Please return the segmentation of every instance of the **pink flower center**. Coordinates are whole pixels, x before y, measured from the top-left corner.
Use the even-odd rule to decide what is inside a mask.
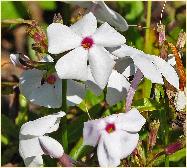
[[[94,43],[93,39],[90,37],[86,37],[82,40],[81,45],[82,47],[86,49],[87,49],[91,48]]]
[[[57,80],[55,75],[51,75],[47,77],[46,80],[47,83],[53,85],[56,81]]]
[[[108,123],[105,128],[105,130],[109,133],[114,132],[116,128],[115,129],[115,124],[111,123]]]

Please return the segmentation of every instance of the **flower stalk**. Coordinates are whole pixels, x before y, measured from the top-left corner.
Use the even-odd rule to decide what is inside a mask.
[[[143,76],[142,71],[141,73],[140,69],[137,69],[136,73],[135,74],[134,78],[129,89],[126,100],[126,112],[128,112],[131,108],[132,101],[136,90],[140,81]]]
[[[67,81],[66,79],[62,79],[62,108],[61,106],[62,112],[63,110],[66,114],[67,112]],[[67,154],[68,150],[68,145],[67,130],[67,119],[68,118],[64,117],[62,123],[63,123],[62,130],[62,141],[64,149],[64,150]]]

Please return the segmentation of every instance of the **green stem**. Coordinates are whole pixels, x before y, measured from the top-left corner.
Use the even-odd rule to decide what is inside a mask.
[[[62,128],[62,140],[63,146],[65,153],[68,153],[68,144],[67,129],[67,118],[65,117],[63,117],[62,122],[63,123]],[[67,112],[67,99],[66,101],[67,93],[67,81],[66,79],[62,79],[62,108],[61,106],[62,112],[63,110],[66,114]]]
[[[152,43],[150,43],[150,38],[151,38],[150,34],[151,18],[151,13],[152,1],[148,1],[147,8],[146,26],[147,28],[145,34],[145,48],[144,46],[145,53],[147,53],[151,54],[152,47]],[[149,98],[151,93],[151,89],[152,85],[150,80],[146,79],[145,79],[143,90],[143,97],[145,98]]]
[[[170,110],[168,106],[167,106],[164,111],[165,111],[165,125],[164,123],[165,127],[165,139],[164,140],[165,148],[168,146],[169,142],[169,120],[168,122],[169,114],[169,110]],[[165,155],[165,167],[169,167],[169,155]],[[167,103],[168,105],[168,102]]]
[[[150,53],[152,48],[152,45],[150,45],[150,33],[151,19],[151,13],[152,1],[148,1],[147,10],[146,25],[147,28],[145,34],[145,52],[146,52]]]

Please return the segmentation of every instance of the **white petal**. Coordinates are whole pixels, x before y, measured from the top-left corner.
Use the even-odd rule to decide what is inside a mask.
[[[102,90],[96,83],[92,75],[91,70],[89,65],[88,67],[88,80],[86,82],[86,88],[90,89],[94,94],[98,96],[99,95],[101,94]]]
[[[19,152],[21,156],[24,160],[29,157],[37,156],[41,156],[43,153],[44,155],[44,153],[41,147],[39,142],[38,137],[32,138],[30,138],[30,139],[25,136],[20,135],[19,148]]]
[[[56,158],[60,158],[64,153],[63,147],[62,146],[59,142],[52,138],[47,136],[41,136],[40,138],[39,136],[39,141],[41,145],[45,150],[48,153],[45,153],[51,156],[49,157]]]
[[[84,122],[83,135],[84,146],[85,145],[96,146],[99,140],[100,134],[101,136],[101,131],[104,129],[105,125],[106,125],[104,120],[100,119],[96,120],[90,120],[86,122]]]
[[[91,12],[87,14],[81,19],[74,24],[70,26],[71,29],[77,34],[78,34],[83,37],[91,36],[95,31],[97,27],[97,21],[94,15]]]
[[[85,96],[85,85],[79,82],[74,81],[72,80],[68,80],[67,83],[67,100],[69,105],[72,106],[70,105],[80,104],[84,98]]]
[[[96,9],[94,13],[94,14],[97,18],[99,21],[103,22],[107,22],[111,25],[115,27],[117,29],[121,31],[126,31],[128,29],[128,25],[125,19],[118,13],[109,8],[103,1],[97,1],[98,6],[99,5]]]
[[[155,65],[151,62],[151,58],[149,56],[145,55],[138,55],[133,57],[134,64],[139,68],[145,77],[152,81],[152,83],[157,83],[164,84],[162,76],[158,70],[156,69]]]
[[[175,70],[171,65],[161,58],[157,56],[152,56],[153,62],[156,66],[162,75],[165,77],[168,82],[176,88],[179,89],[179,78]]]
[[[113,67],[115,63],[113,59],[109,56],[109,52],[102,47],[96,46],[95,46],[91,48],[89,52],[89,62],[91,71],[95,81],[99,86],[102,90],[105,87],[108,81],[110,75],[112,71]]]
[[[19,77],[20,82],[19,84],[21,93],[22,93],[28,100],[31,93],[32,93],[34,89],[40,87],[41,85],[41,80],[43,76],[44,71],[39,70],[35,69],[31,69],[33,70],[26,70],[20,77],[20,79]]]
[[[26,135],[41,136],[45,134],[45,133],[49,133],[57,130],[58,128],[58,126],[60,122],[60,118],[64,116],[66,114],[63,112],[58,112],[60,113],[56,113],[52,115],[47,115],[49,116],[42,117],[36,120],[27,122],[28,123],[23,124],[20,130],[20,134],[22,135]]]
[[[121,159],[125,158],[131,154],[134,150],[136,147],[138,143],[139,137],[138,133],[132,134],[134,133],[129,133],[125,131],[120,130],[119,132],[118,130],[118,136],[120,136],[120,141],[121,145],[120,150],[121,148]]]
[[[145,54],[143,52],[135,48],[129,46],[125,44],[121,45],[121,47],[116,49],[117,50],[112,51],[112,55],[113,54],[118,57],[121,58],[123,58],[128,56],[132,57],[130,56],[135,55]]]
[[[59,78],[64,79],[72,79],[83,80],[83,81],[87,80],[87,54],[88,52],[84,49],[81,47],[79,47],[71,51],[67,54],[60,58],[57,62],[55,66],[57,73],[59,77]]]
[[[48,43],[48,52],[52,54],[58,54],[63,52],[77,47],[80,46],[82,38],[77,35],[68,27],[62,24],[58,23],[53,23],[49,25],[47,29]]]
[[[106,98],[107,102],[111,105],[113,105],[120,101],[124,99],[130,86],[130,84],[123,75],[114,70],[113,69],[111,76],[110,74],[109,81],[107,87],[107,93]]]
[[[120,129],[131,132],[139,132],[144,124],[145,124],[146,120],[145,119],[139,112],[137,109],[134,108],[129,111],[125,113],[116,114],[117,118],[116,118],[115,122],[117,129]]]
[[[46,83],[42,85],[41,86],[41,82],[44,72],[46,71],[42,71],[34,69],[32,70],[28,70],[24,72],[20,78],[20,90],[23,95],[30,101],[35,104],[46,107],[51,108],[57,108],[61,106],[62,102],[61,103],[62,92],[60,91],[62,87],[62,81],[58,78],[56,74],[53,75],[55,75],[57,80],[54,85],[53,85]]]
[[[58,108],[60,107],[62,103],[61,96],[62,92],[59,91],[61,90],[55,90],[55,85],[45,84],[43,84],[43,85],[33,90],[33,91],[29,97],[29,99],[32,103],[37,104],[41,106],[47,107],[50,108]],[[59,83],[61,84],[60,80]]]
[[[110,133],[110,134],[104,131],[103,132],[100,138],[97,149],[97,152],[99,164],[101,167],[112,166],[112,167],[117,166],[120,164],[121,146],[119,137],[117,131],[113,132],[115,133]]]
[[[34,157],[29,157],[24,160],[25,165],[28,167],[42,167],[43,163],[43,161],[42,156],[32,156]]]
[[[96,31],[93,36],[93,41],[94,39],[95,44],[104,46],[105,47],[114,47],[124,44],[126,41],[125,37],[123,36],[119,33],[107,23],[106,22],[100,26]]]
[[[135,65],[139,68],[146,78],[150,79],[153,83],[157,83],[164,84],[162,77],[162,76],[155,66],[152,62],[152,58],[146,54],[139,50],[132,47],[126,45],[122,45],[120,49],[118,49],[111,53],[121,58],[128,56],[130,56],[133,60]]]

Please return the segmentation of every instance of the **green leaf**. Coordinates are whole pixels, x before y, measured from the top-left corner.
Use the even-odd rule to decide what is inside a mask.
[[[163,88],[161,84],[155,84],[155,98],[158,103],[162,97],[163,99],[165,94]]]
[[[28,103],[25,97],[21,94],[20,94],[19,98],[20,110],[18,114],[18,116],[17,116],[15,121],[16,125],[20,126],[26,122],[28,121],[28,113],[27,115],[28,107]]]
[[[129,20],[133,20],[135,19],[143,12],[144,8],[143,2],[141,1],[132,2],[128,1],[119,1],[117,2],[120,7],[121,8],[122,8],[127,11],[128,11],[128,14],[124,17]]]
[[[72,159],[77,160],[82,157],[86,155],[92,151],[93,151],[93,147],[89,146],[87,146],[83,145],[83,138],[81,137],[75,146],[71,151],[70,153],[70,157],[72,157]]]
[[[1,116],[1,123],[2,129],[1,127],[2,135],[8,138],[18,138],[18,130],[16,126],[13,122],[13,121],[3,114]]]
[[[140,111],[153,111],[161,108],[162,104],[159,103],[154,100],[153,100],[149,98],[142,98],[144,99],[140,99],[134,102],[133,102],[132,106],[136,108]]]
[[[56,1],[38,1],[39,6],[44,10],[55,10],[56,8]]]
[[[143,11],[144,8],[143,3],[142,1],[137,1],[132,3],[131,4],[131,8],[130,13],[127,14],[125,18],[129,20],[133,20],[137,18]]]
[[[9,144],[9,140],[7,136],[2,134],[1,135],[1,140],[2,144],[7,145]]]
[[[183,158],[186,157],[186,148],[184,148],[180,150],[169,156],[169,160],[175,162],[177,162]]]
[[[21,17],[19,13],[18,14],[17,10],[12,1],[4,1],[2,2],[1,3],[1,11],[2,9],[1,14],[1,19],[10,19],[17,18]]]

